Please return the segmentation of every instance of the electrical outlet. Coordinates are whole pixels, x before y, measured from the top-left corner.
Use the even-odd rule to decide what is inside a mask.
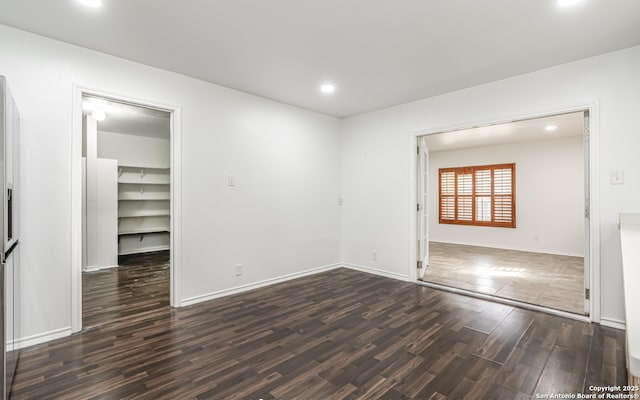
[[[377,261],[378,259],[378,253],[377,251],[373,251],[372,254],[372,260]]]
[[[243,273],[243,265],[241,264],[236,264],[235,267],[235,276],[241,276]]]

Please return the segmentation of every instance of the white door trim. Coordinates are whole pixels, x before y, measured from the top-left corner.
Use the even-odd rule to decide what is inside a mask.
[[[423,238],[429,238],[429,229],[428,218],[430,217],[429,210],[429,200],[428,183],[425,185],[425,179],[418,179],[417,184],[417,188],[418,192],[417,197],[418,210],[417,217],[417,223],[418,239],[416,243],[417,246],[418,262],[422,262],[421,268],[416,268],[418,271],[418,278],[423,276],[428,266],[429,256],[429,242]],[[421,178],[424,168],[428,169],[429,159],[429,151],[423,137],[418,138],[417,174],[417,178]],[[428,175],[426,180],[428,181]]]
[[[434,134],[493,125],[565,113],[585,111],[589,111],[589,129],[590,133],[589,150],[589,194],[590,198],[589,251],[584,257],[589,257],[590,269],[590,280],[591,298],[589,319],[594,322],[600,323],[601,314],[600,235],[600,177],[601,173],[600,154],[600,144],[599,103],[597,99],[585,102],[568,105],[561,105],[542,110],[525,111],[521,114],[508,116],[472,123],[459,123],[447,126],[417,130],[409,133],[409,148],[408,152],[409,166],[409,255],[408,275],[411,281],[418,281],[418,275],[416,267],[417,259],[417,227],[416,208],[415,204],[417,197],[417,153],[418,137]]]
[[[71,325],[72,333],[79,332],[82,328],[82,167],[81,163],[82,153],[82,98],[84,94],[108,98],[164,111],[171,113],[170,158],[170,188],[171,192],[170,243],[170,304],[174,307],[181,307],[181,288],[182,256],[181,251],[182,191],[181,170],[182,162],[181,158],[182,150],[182,126],[181,107],[163,104],[158,102],[137,99],[114,93],[73,84],[72,114],[71,156],[71,311]]]

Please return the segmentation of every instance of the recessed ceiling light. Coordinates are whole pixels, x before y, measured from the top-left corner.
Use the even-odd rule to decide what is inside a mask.
[[[558,128],[557,127],[556,125],[549,125],[545,127],[545,130],[548,131],[554,131]]]
[[[570,6],[578,3],[582,1],[583,0],[558,0],[558,5],[561,6],[565,7],[566,6]]]
[[[91,116],[97,121],[103,121],[106,117],[106,113],[102,110],[93,110]]]
[[[102,4],[102,0],[76,0],[80,3],[86,6],[91,7],[100,7]]]
[[[320,90],[324,93],[329,94],[334,92],[336,88],[335,87],[333,84],[327,83],[322,85],[321,84]]]

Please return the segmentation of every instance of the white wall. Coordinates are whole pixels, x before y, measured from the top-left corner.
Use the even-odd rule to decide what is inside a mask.
[[[117,159],[119,164],[136,165],[149,165],[170,167],[170,141],[164,139],[111,132],[106,132],[98,130],[98,158]]]
[[[429,231],[431,240],[435,241],[576,256],[584,256],[584,153],[582,136],[567,138],[437,152],[431,153],[429,159],[429,193],[433,194],[429,203],[430,226]],[[516,163],[516,228],[507,228],[441,224],[438,220],[438,169],[456,167],[508,163]]]
[[[22,272],[23,336],[36,339],[50,333],[66,332],[71,324],[71,162],[72,114],[73,84],[132,98],[182,107],[182,298],[188,298],[340,262],[340,210],[337,204],[340,188],[340,123],[336,119],[175,74],[40,37],[0,25],[0,74],[7,76],[23,118],[22,145],[23,230],[21,240],[23,244]],[[244,276],[234,277],[235,263],[244,263]],[[227,187],[227,177],[230,173],[238,178],[236,187]]]
[[[597,170],[601,178],[600,206],[602,318],[614,321],[624,321],[620,246],[616,216],[621,209],[640,209],[640,158],[636,155],[640,145],[636,117],[640,104],[640,46],[583,60],[387,109],[350,118],[343,121],[343,254],[346,262],[385,270],[390,273],[409,276],[410,220],[416,212],[409,209],[409,196],[411,133],[418,130],[426,132],[503,120],[533,114],[539,114],[599,99],[600,165]],[[626,184],[612,186],[608,182],[609,171],[624,170]],[[378,261],[371,261],[371,253],[375,248],[379,253]]]

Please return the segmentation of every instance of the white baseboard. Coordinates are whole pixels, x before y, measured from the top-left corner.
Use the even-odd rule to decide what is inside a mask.
[[[607,318],[601,317],[600,320],[600,324],[604,326],[617,329],[626,330],[626,325],[625,321],[623,321],[611,318]]]
[[[88,266],[83,269],[83,272],[94,272],[106,269],[116,268],[120,266],[118,265],[112,265],[108,266],[100,266],[102,267],[96,266]]]
[[[53,340],[69,336],[73,333],[71,327],[67,327],[59,329],[30,336],[14,340],[13,344],[19,349],[20,349],[40,344]]]
[[[461,245],[490,248],[494,249],[509,250],[546,254],[565,256],[576,257],[584,257],[584,254],[573,253],[567,252],[561,252],[552,250],[538,249],[534,249],[522,247],[512,246],[504,246],[490,245],[478,243],[464,242],[452,241],[430,240],[437,243]]]
[[[305,271],[286,275],[236,287],[222,290],[188,298],[182,300],[180,306],[187,306],[223,297],[240,293],[259,288],[279,283],[306,276],[308,276],[342,267],[342,263],[337,263],[310,269]]]
[[[410,280],[409,276],[401,274],[390,272],[367,266],[349,263],[343,263],[342,265],[343,267],[358,271],[377,275],[393,279],[409,282]]]

